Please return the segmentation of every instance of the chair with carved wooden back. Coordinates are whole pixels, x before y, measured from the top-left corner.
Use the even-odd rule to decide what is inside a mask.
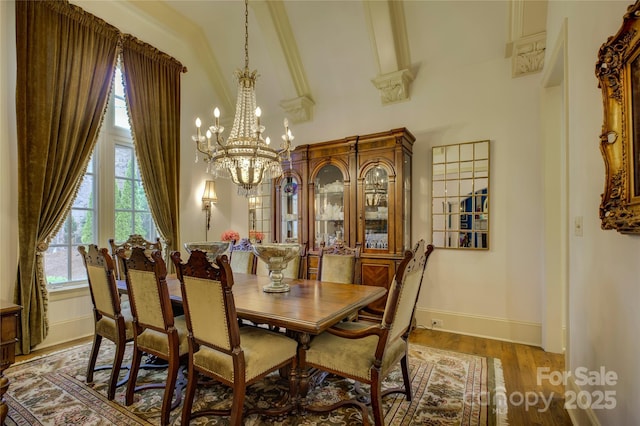
[[[395,279],[390,289],[383,319],[378,325],[367,322],[342,322],[316,337],[307,345],[300,348],[300,369],[312,367],[370,385],[370,404],[375,426],[383,426],[382,398],[391,393],[404,393],[407,401],[412,399],[412,391],[408,368],[408,339],[427,260],[433,249],[432,245],[425,247],[424,240],[420,240],[413,251],[407,251],[397,270]],[[305,407],[311,412],[328,412],[345,405],[356,406],[362,410],[363,424],[369,425],[369,410],[361,397],[335,404],[322,406],[318,405]],[[399,361],[405,386],[396,388],[382,390],[382,382]]]
[[[359,244],[353,248],[346,246],[341,242],[328,246],[321,246],[319,255],[318,280],[323,281],[347,284],[360,283],[359,263],[360,261],[360,248]]]
[[[332,282],[344,284],[360,284],[360,245],[353,248],[346,246],[341,242],[336,242],[335,244],[328,246],[321,245],[319,256],[318,274],[317,279],[321,281]],[[352,321],[358,318],[356,313],[350,315],[347,319]]]
[[[290,366],[290,391],[293,396],[296,388],[297,341],[278,333],[256,327],[239,327],[232,289],[233,283],[233,273],[225,255],[217,256],[216,265],[209,264],[205,253],[195,249],[186,263],[182,263],[179,251],[171,254],[180,281],[184,307],[189,333],[189,362],[187,386],[182,412],[182,425],[187,425],[192,418],[208,415],[229,415],[231,425],[240,425],[244,415],[257,410],[245,410],[244,401],[247,386],[260,380],[271,372]],[[217,409],[206,407],[197,412],[192,412],[193,402],[200,375],[211,378],[232,388],[233,396],[231,409]],[[278,408],[268,408],[263,414],[279,415],[289,410],[291,405]]]
[[[83,245],[78,247],[86,269],[93,309],[95,324],[95,330],[93,342],[86,374],[86,383],[93,382],[94,371],[105,368],[95,366],[103,337],[115,343],[115,354],[107,391],[108,400],[113,400],[117,386],[125,383],[117,383],[125,350],[126,344],[133,341],[134,337],[133,319],[128,301],[121,301],[118,292],[114,276],[114,263],[106,248],[100,249],[94,244],[88,246],[88,252]]]
[[[290,261],[282,272],[284,278],[296,279],[305,277],[303,270],[305,261],[306,251],[306,247],[302,244],[300,254]],[[269,276],[269,272],[268,265],[261,259],[257,257],[255,274],[259,276]]]
[[[237,273],[254,274],[255,272],[257,258],[253,252],[250,240],[246,238],[242,238],[238,243],[234,241],[231,247],[230,256],[230,265],[233,272]]]
[[[123,261],[125,277],[134,320],[134,347],[130,377],[125,398],[126,406],[133,403],[134,392],[152,388],[165,388],[161,410],[161,425],[168,425],[171,410],[177,407],[181,401],[181,394],[177,393],[173,405],[172,402],[181,360],[186,360],[188,354],[187,329],[184,315],[174,317],[166,280],[167,270],[160,251],[153,251],[150,259],[145,253],[145,249],[141,247],[132,247],[129,257],[123,247],[116,253]],[[155,356],[168,362],[168,367],[166,383],[152,383],[136,387],[141,360],[143,353]]]
[[[152,250],[158,250],[162,251],[162,244],[159,237],[155,242],[146,240],[145,238],[138,234],[131,234],[127,240],[121,243],[116,243],[114,239],[109,239],[109,243],[111,248],[111,255],[116,265],[116,280],[125,280],[123,265],[122,267],[122,259],[116,255],[119,249],[123,248],[128,256],[132,247],[143,247],[146,251],[147,255],[150,255]]]

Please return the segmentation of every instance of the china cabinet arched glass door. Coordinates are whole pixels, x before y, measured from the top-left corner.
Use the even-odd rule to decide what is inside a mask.
[[[342,171],[336,165],[328,164],[321,167],[315,177],[314,182],[314,233],[312,234],[314,238],[314,249],[318,249],[322,244],[331,245],[339,241],[343,241],[345,237],[345,208],[344,185],[344,177]]]
[[[379,165],[370,168],[365,174],[364,183],[364,196],[362,201],[364,205],[362,209],[364,213],[364,251],[388,251],[389,243],[389,174],[384,167]]]
[[[300,238],[300,230],[299,226],[300,222],[299,212],[300,204],[300,200],[299,183],[297,178],[293,176],[285,176],[280,183],[280,204],[281,208],[280,221],[280,230],[279,241],[284,242],[299,242]]]

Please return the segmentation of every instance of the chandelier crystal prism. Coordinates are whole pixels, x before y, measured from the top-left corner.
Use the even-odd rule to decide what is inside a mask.
[[[238,194],[249,197],[257,195],[264,179],[276,178],[282,175],[282,161],[290,161],[291,142],[294,138],[288,126],[288,120],[284,119],[285,131],[281,148],[277,150],[271,147],[269,137],[263,138],[265,127],[260,124],[261,110],[256,104],[255,86],[258,74],[256,70],[250,72],[249,65],[248,42],[248,0],[245,0],[245,69],[237,69],[234,74],[237,80],[237,94],[236,109],[232,128],[226,141],[222,136],[224,129],[219,123],[220,112],[217,106],[214,111],[214,125],[210,126],[204,136],[201,132],[202,121],[197,117],[195,124],[197,132],[192,138],[196,144],[196,162],[198,162],[199,153],[204,155],[204,160],[207,164],[207,172],[216,177],[230,178],[238,187]]]

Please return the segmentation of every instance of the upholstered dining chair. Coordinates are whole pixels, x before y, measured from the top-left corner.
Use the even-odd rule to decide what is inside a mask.
[[[116,271],[116,280],[125,280],[123,265],[122,267],[122,259],[116,255],[120,249],[124,249],[128,256],[132,248],[137,246],[145,248],[147,254],[150,255],[151,251],[156,250],[162,251],[162,243],[158,237],[155,242],[146,240],[145,238],[138,234],[131,234],[127,240],[117,244],[114,239],[109,239],[109,243],[111,248],[111,256],[115,261]]]
[[[318,273],[318,280],[346,284],[359,283],[359,274],[358,267],[360,255],[360,248],[358,244],[353,248],[346,246],[340,242],[330,246],[322,246],[320,250]]]
[[[145,248],[133,246],[128,257],[125,248],[120,249],[117,254],[123,261],[124,271],[134,322],[134,348],[130,375],[125,398],[126,406],[133,403],[134,392],[141,391],[152,388],[164,388],[164,393],[161,410],[161,425],[169,424],[170,412],[182,401],[179,392],[173,404],[172,402],[181,360],[186,360],[188,354],[187,329],[184,315],[174,317],[166,281],[167,270],[160,251],[153,251],[150,259],[145,253]],[[141,360],[143,353],[155,356],[168,362],[166,383],[152,383],[136,387]]]
[[[230,256],[230,264],[232,271],[237,273],[254,274],[256,266],[256,257],[252,250],[251,244],[249,239],[243,238],[237,244],[234,242],[231,247]]]
[[[86,374],[87,383],[92,382],[97,358],[103,337],[115,343],[115,354],[107,391],[107,399],[113,400],[117,386],[125,383],[117,383],[126,345],[134,340],[133,319],[128,301],[122,302],[119,296],[114,276],[114,264],[106,248],[99,249],[96,245],[91,244],[86,250],[83,245],[78,247],[86,269],[93,309],[95,325],[95,330],[93,342]]]
[[[244,415],[255,410],[245,411],[244,402],[247,386],[258,381],[271,372],[290,365],[289,383],[292,396],[296,390],[297,341],[278,333],[256,327],[239,327],[232,290],[233,274],[225,254],[216,258],[216,266],[209,263],[205,253],[194,249],[186,263],[182,263],[179,251],[171,254],[180,282],[189,336],[189,362],[187,386],[182,412],[182,425],[188,425],[191,418],[209,415],[229,415],[231,425],[240,425]],[[233,388],[233,397],[230,409],[206,409],[193,413],[192,408],[199,375],[211,378]],[[285,413],[290,407],[285,407],[268,409],[262,413],[275,415]]]
[[[413,398],[408,368],[408,339],[427,260],[433,249],[432,245],[425,246],[424,240],[420,240],[413,251],[407,251],[397,270],[395,279],[390,289],[383,318],[380,324],[372,324],[368,322],[342,322],[316,337],[306,346],[300,347],[300,363],[301,369],[312,367],[370,385],[370,404],[375,426],[383,426],[382,397],[392,393],[404,393],[408,402]],[[315,412],[327,412],[344,405],[358,406],[362,411],[363,424],[369,425],[368,407],[361,401],[355,399],[325,406],[308,406],[307,410]],[[383,391],[380,384],[398,362],[400,362],[404,386]]]
[[[346,284],[360,283],[360,265],[360,246],[353,247],[349,247],[340,242],[328,246],[320,246],[318,273],[317,280]],[[357,319],[357,312],[351,315],[346,319],[352,321]]]

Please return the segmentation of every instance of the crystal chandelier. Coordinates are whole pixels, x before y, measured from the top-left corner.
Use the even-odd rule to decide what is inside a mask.
[[[197,132],[192,138],[196,144],[196,162],[198,162],[198,153],[204,154],[204,160],[207,164],[207,173],[211,173],[216,177],[229,177],[238,187],[238,194],[249,197],[257,195],[260,184],[265,180],[282,176],[282,161],[290,161],[290,148],[293,137],[285,117],[284,122],[285,132],[282,137],[283,141],[281,149],[277,150],[271,147],[269,137],[263,138],[265,127],[260,124],[261,109],[256,105],[255,86],[258,71],[249,71],[248,38],[248,0],[245,0],[245,65],[243,70],[237,69],[234,74],[237,79],[238,89],[234,122],[226,142],[221,135],[225,129],[219,123],[220,111],[216,106],[214,113],[215,123],[202,135],[200,127],[202,123],[198,117],[195,121]]]

